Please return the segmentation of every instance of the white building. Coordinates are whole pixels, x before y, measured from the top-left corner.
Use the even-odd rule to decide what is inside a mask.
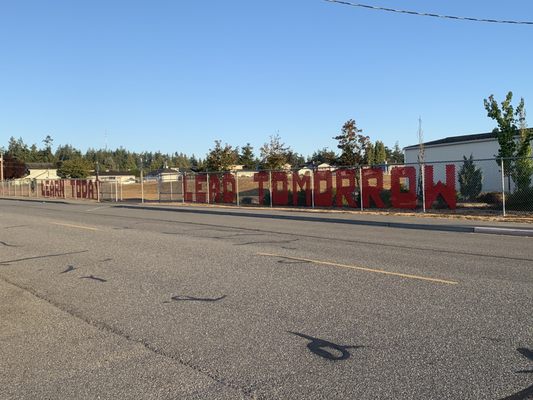
[[[497,139],[494,133],[483,133],[450,137],[424,143],[424,160],[426,164],[433,164],[435,172],[434,180],[440,180],[444,181],[445,177],[444,170],[446,164],[455,164],[456,168],[456,177],[463,163],[463,157],[469,158],[472,154],[476,167],[482,169],[483,179],[483,192],[502,191],[502,183],[501,170],[494,159],[498,157],[499,145]],[[405,164],[418,164],[419,144],[410,146],[404,148]],[[509,189],[506,183],[506,190],[510,190]],[[456,188],[459,188],[457,181]]]
[[[433,164],[435,172],[434,180],[440,180],[444,181],[445,177],[444,170],[446,164],[455,164],[456,168],[456,177],[462,164],[463,158],[473,156],[474,160],[486,160],[475,162],[476,166],[482,170],[483,178],[483,192],[501,191],[501,172],[499,167],[493,159],[497,157],[499,146],[498,142],[494,133],[483,133],[481,134],[475,134],[449,137],[424,143],[424,160],[426,164],[437,163]],[[418,164],[419,144],[410,146],[404,148],[405,164]],[[457,181],[456,188],[459,188]],[[437,162],[447,162],[442,164]]]

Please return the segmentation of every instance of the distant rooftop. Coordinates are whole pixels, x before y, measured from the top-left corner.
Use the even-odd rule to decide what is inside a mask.
[[[134,172],[128,171],[100,171],[99,174],[99,176],[133,176],[135,175]]]
[[[457,136],[447,137],[445,138],[424,143],[424,147],[444,144],[448,144],[464,142],[482,140],[488,139],[495,138],[495,134],[491,132],[489,133],[473,134]],[[415,144],[417,145],[413,145],[405,147],[404,150],[415,149],[419,148],[419,144]]]
[[[57,167],[55,163],[46,163],[29,162],[25,164],[28,169],[57,169]]]

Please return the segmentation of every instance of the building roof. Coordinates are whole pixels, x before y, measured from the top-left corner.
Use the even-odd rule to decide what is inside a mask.
[[[54,163],[45,163],[31,162],[27,162],[26,165],[28,169],[57,169],[57,165]]]
[[[447,137],[445,138],[424,143],[425,147],[437,145],[447,144],[451,144],[465,142],[490,139],[496,137],[495,133],[491,132],[489,133],[473,134]],[[405,147],[404,150],[415,149],[419,148],[419,144],[415,144],[417,145],[413,145]]]
[[[147,173],[146,176],[156,176],[164,174],[177,174],[179,173],[179,169],[169,168],[159,168],[161,169],[154,170]]]
[[[491,132],[489,133],[473,134],[457,136],[448,137],[441,139],[424,143],[424,147],[433,146],[447,144],[453,144],[457,143],[474,141],[491,139],[496,138],[496,132]],[[418,144],[405,147],[404,150],[415,149],[419,148],[419,144]],[[533,128],[527,128],[530,135],[533,135]]]
[[[135,175],[134,172],[128,171],[101,171],[97,174],[100,176],[133,176]]]

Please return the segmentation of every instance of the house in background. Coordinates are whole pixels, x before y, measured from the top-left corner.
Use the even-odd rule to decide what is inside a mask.
[[[180,173],[179,168],[162,168],[157,170],[156,170],[146,174],[145,179],[148,180],[157,180],[163,182],[174,181],[178,181]]]
[[[128,184],[135,183],[136,179],[135,175],[131,172],[127,171],[105,171],[98,174],[98,180],[101,182],[117,182],[123,184]],[[96,176],[94,175],[88,177],[89,180],[96,180]]]
[[[57,168],[55,163],[26,163],[27,168],[29,172],[29,174],[19,180],[27,181],[28,180],[52,180],[61,179],[57,174]]]

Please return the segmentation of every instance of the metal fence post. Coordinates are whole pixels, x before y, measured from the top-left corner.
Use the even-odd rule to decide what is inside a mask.
[[[505,218],[506,214],[505,193],[505,178],[504,165],[504,161],[505,160],[501,159],[501,172],[502,192],[502,209],[503,215]]]
[[[236,204],[238,208],[240,205],[239,187],[238,182],[238,171],[235,171],[235,179],[236,185],[235,183],[236,197]]]
[[[140,177],[141,181],[141,203],[144,203],[144,180],[142,166],[141,169]]]
[[[423,213],[427,212],[426,211],[425,192],[425,166],[423,163],[421,166],[421,177],[422,195],[422,203]]]
[[[207,171],[206,175],[207,189],[206,188],[207,198],[207,204],[210,204],[210,185],[209,178],[209,174]]]
[[[186,184],[186,172],[184,172],[182,176],[182,203],[185,203]]]
[[[359,191],[360,203],[360,207],[361,211],[364,211],[363,196],[363,191],[362,172],[362,166],[359,166]]]
[[[170,200],[172,203],[173,199],[173,192],[172,188],[173,182],[171,178],[170,180]]]
[[[315,184],[314,177],[315,173],[314,168],[313,169],[311,172],[311,200],[312,208],[315,208]]]
[[[273,171],[269,170],[269,189],[270,197],[270,206],[272,209],[273,205],[273,201],[272,196],[273,192],[272,187],[272,172]]]

